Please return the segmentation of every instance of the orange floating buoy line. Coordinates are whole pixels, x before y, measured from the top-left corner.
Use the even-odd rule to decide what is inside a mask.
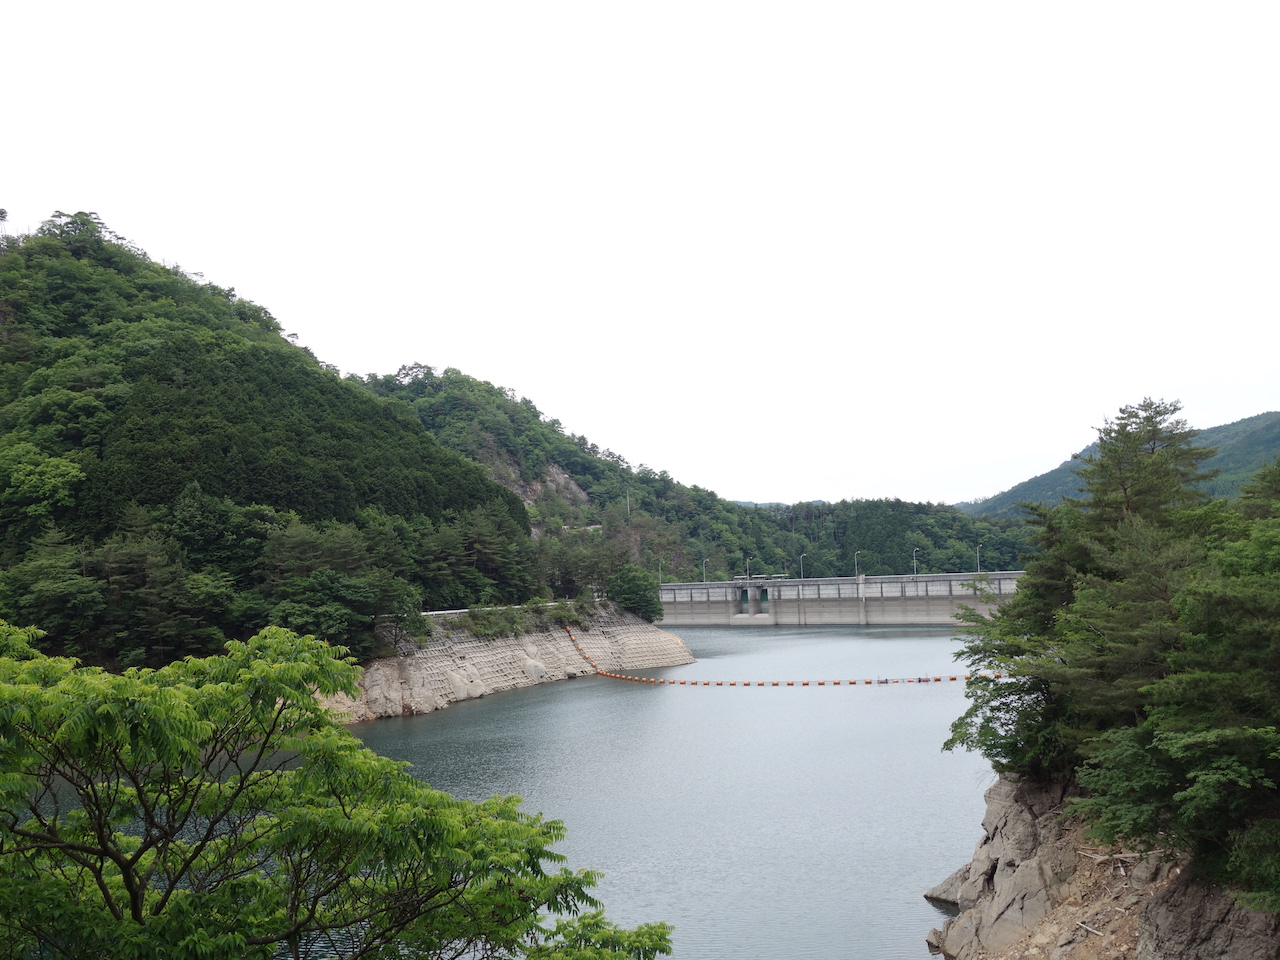
[[[574,636],[567,626],[565,628],[566,632],[578,651],[586,662],[598,673],[602,673]]]
[[[657,685],[701,687],[718,686],[742,687],[817,686],[835,686],[884,685],[968,680],[975,676],[1001,679],[1002,673],[989,674],[983,671],[977,674],[921,676],[921,677],[836,680],[800,681],[719,681],[636,677],[600,670],[566,626],[565,631],[585,661],[601,676],[627,681]]]
[[[1002,674],[990,674],[986,673],[927,677],[869,679],[840,681],[714,681],[708,680],[641,677],[597,670],[600,676],[627,681],[659,685],[735,687],[802,687],[841,686],[856,687],[862,685],[917,684],[950,681],[968,680],[975,676],[1001,678]]]

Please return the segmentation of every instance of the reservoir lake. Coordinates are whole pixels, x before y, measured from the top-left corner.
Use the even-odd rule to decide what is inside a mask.
[[[441,790],[475,801],[496,794],[519,794],[525,811],[564,821],[568,835],[556,848],[571,866],[605,873],[595,892],[612,921],[628,926],[659,919],[672,924],[675,960],[922,960],[929,956],[924,935],[946,918],[921,895],[968,860],[981,834],[983,791],[995,780],[988,763],[975,753],[940,751],[951,724],[968,705],[951,656],[961,643],[949,627],[672,627],[699,660],[691,665],[632,672],[644,676],[725,682],[721,687],[638,684],[596,676],[497,693],[422,716],[377,720],[350,727],[369,747],[388,757],[411,762],[413,773]],[[864,685],[863,680],[938,677],[944,681]],[[754,686],[774,680],[796,686]]]

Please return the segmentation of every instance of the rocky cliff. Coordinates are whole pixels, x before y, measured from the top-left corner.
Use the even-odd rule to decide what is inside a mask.
[[[357,699],[341,696],[326,701],[332,709],[353,721],[432,712],[454,702],[496,691],[570,678],[602,670],[611,672],[690,663],[695,660],[681,639],[633,615],[612,609],[601,609],[587,626],[572,628],[572,634],[559,627],[514,638],[480,639],[462,632],[439,632],[422,649],[366,663]]]
[[[927,937],[930,948],[953,960],[1280,960],[1280,917],[1239,907],[1223,890],[1194,882],[1182,864],[1120,850],[1101,849],[1087,842],[1084,826],[1063,813],[1069,792],[1062,787],[1001,779],[988,790],[982,837],[971,861],[925,895],[959,912]]]

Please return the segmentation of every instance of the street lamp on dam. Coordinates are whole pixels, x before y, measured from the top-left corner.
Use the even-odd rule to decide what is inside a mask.
[[[913,560],[913,576],[915,576],[917,572],[917,555],[920,548],[913,548],[912,554]]]

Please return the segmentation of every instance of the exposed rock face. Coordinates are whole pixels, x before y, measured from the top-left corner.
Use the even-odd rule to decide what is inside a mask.
[[[1280,917],[1239,907],[1224,891],[1190,881],[1181,864],[1087,845],[1085,825],[1063,814],[1068,792],[1062,786],[1000,780],[988,790],[984,834],[971,861],[925,896],[955,905],[961,912],[927,937],[929,947],[953,960],[1280,960]]]
[[[483,640],[459,632],[432,639],[424,649],[406,655],[372,661],[365,666],[357,699],[339,696],[326,701],[333,710],[353,721],[430,712],[456,702],[498,691],[592,673],[598,668],[609,672],[690,663],[695,660],[681,639],[631,614],[612,611],[600,613],[589,626],[573,629],[573,640],[563,628],[514,638]]]
[[[1133,960],[1277,960],[1280,956],[1280,916],[1242,908],[1220,889],[1179,878],[1151,898],[1139,915],[1138,940]]]
[[[1064,849],[1062,813],[1065,791],[1058,785],[1040,785],[1001,778],[986,793],[987,810],[983,822],[984,836],[975,849],[973,860],[925,895],[930,898],[956,904],[962,913],[946,922],[941,932],[931,940],[949,957],[964,960],[981,956],[980,950],[997,951],[1014,944],[1060,900],[1075,869],[1076,851]]]

